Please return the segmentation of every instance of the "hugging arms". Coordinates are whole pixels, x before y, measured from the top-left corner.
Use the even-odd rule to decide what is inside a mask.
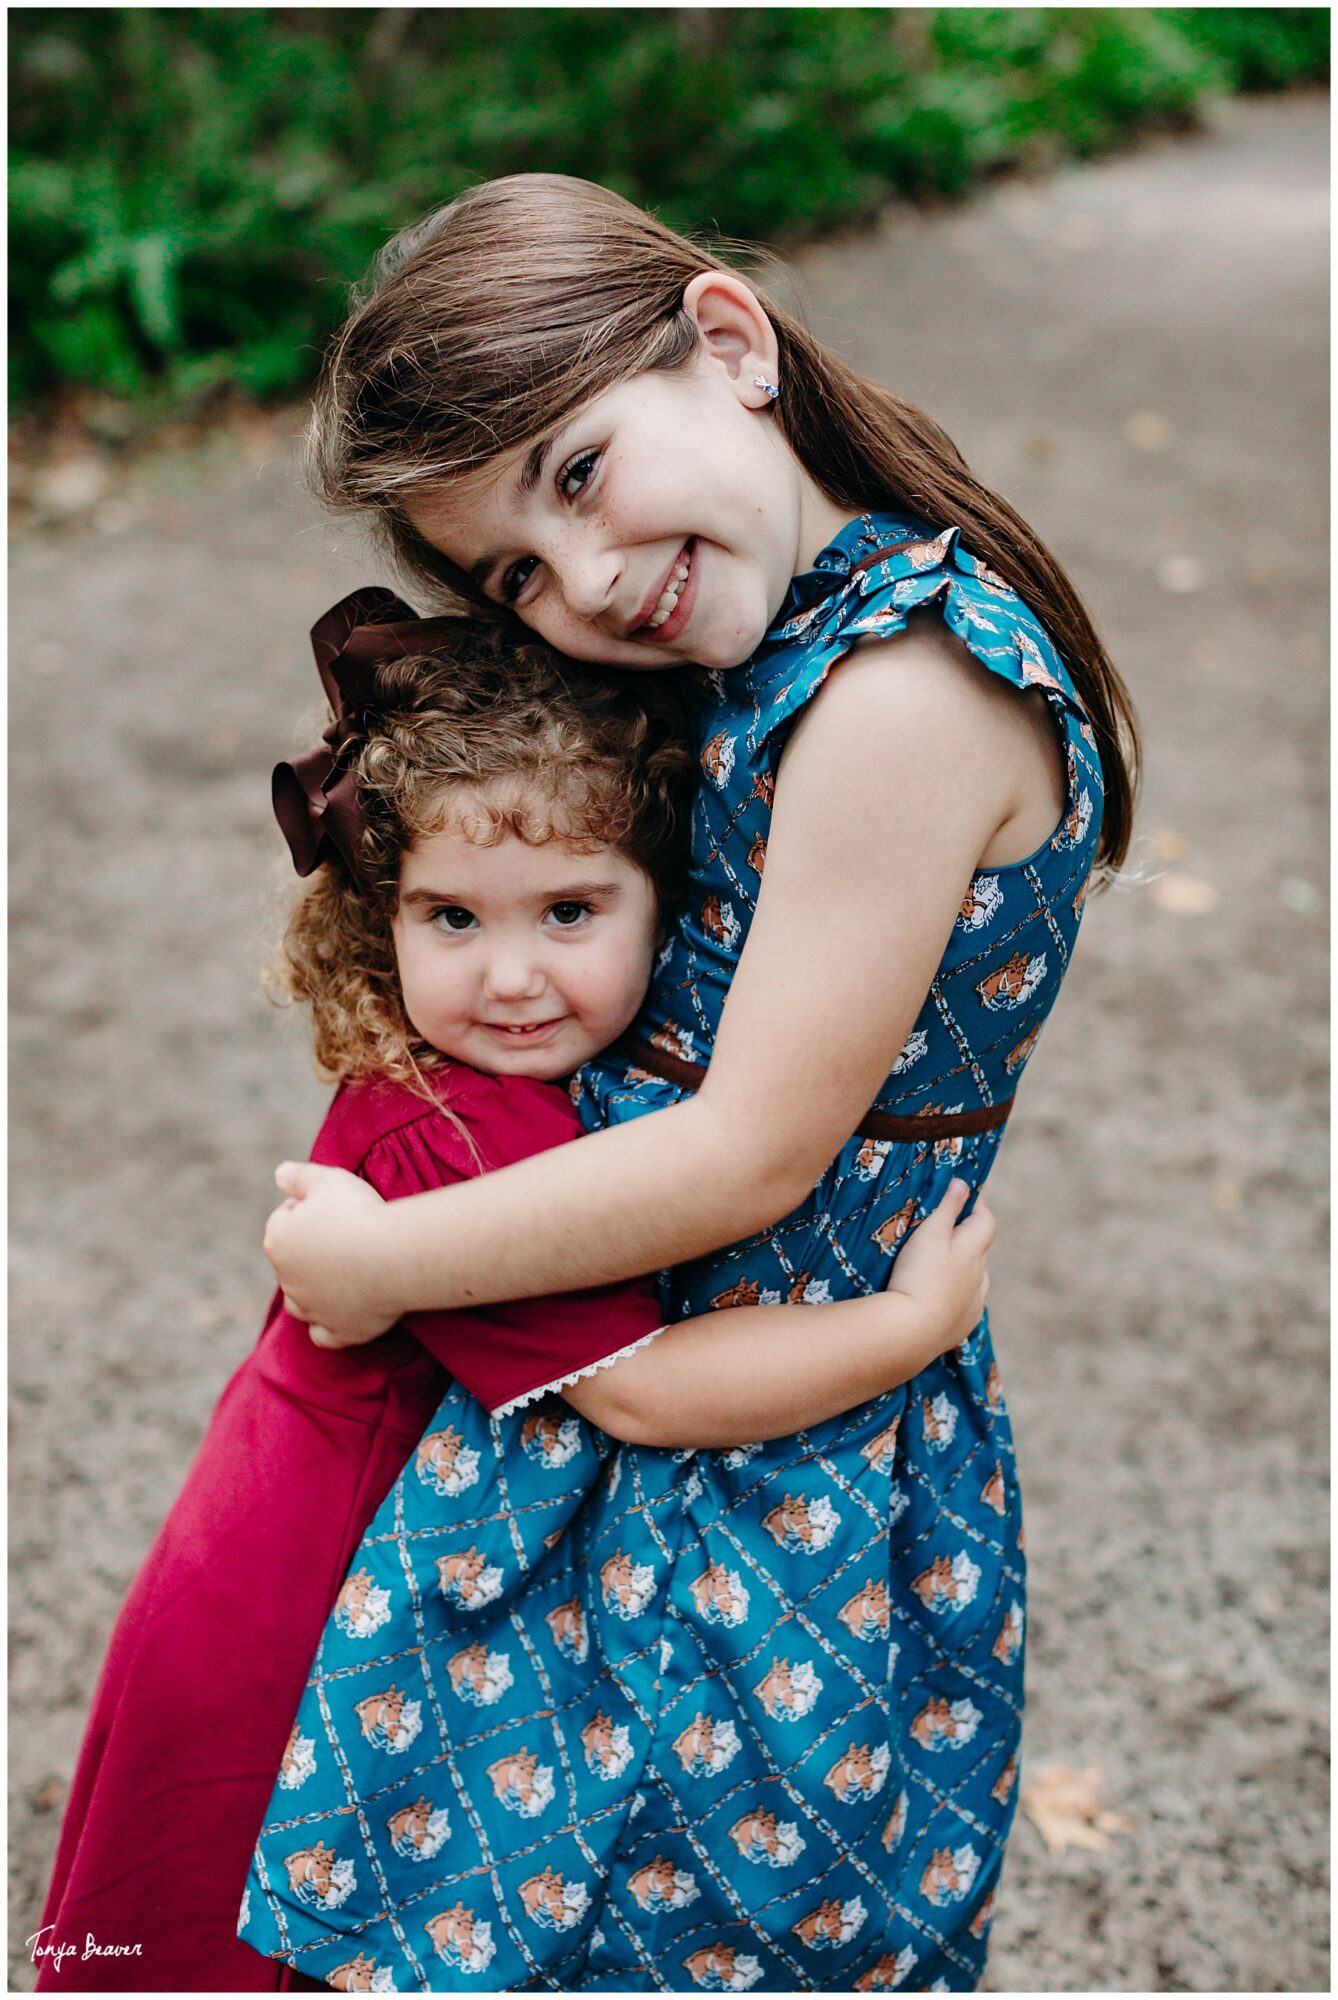
[[[975,867],[1020,861],[1050,833],[1063,801],[1048,719],[985,677],[949,634],[923,629],[892,641],[866,643],[840,664],[793,734],[782,760],[757,910],[725,1007],[707,1079],[691,1099],[455,1189],[389,1206],[353,1179],[306,1166],[281,1170],[291,1198],[272,1216],[265,1244],[293,1310],[339,1339],[377,1334],[407,1311],[574,1289],[685,1261],[768,1227],[808,1194],[891,1070],[930,984]]]

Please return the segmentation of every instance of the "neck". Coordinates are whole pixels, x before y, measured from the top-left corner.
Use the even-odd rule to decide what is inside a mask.
[[[796,574],[810,569],[817,556],[833,539],[852,517],[851,510],[830,499],[805,470],[801,472],[800,503]]]

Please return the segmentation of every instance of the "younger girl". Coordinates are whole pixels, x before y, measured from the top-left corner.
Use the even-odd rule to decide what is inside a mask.
[[[908,1221],[958,1173],[981,1180],[1072,951],[1093,866],[1118,867],[1130,836],[1132,721],[1124,690],[1061,567],[1006,502],[980,484],[930,417],[852,369],[715,258],[604,190],[555,176],[523,176],[479,186],[394,243],[330,354],[318,421],[318,468],[330,499],[373,509],[405,564],[444,599],[487,599],[581,660],[640,672],[695,661],[708,667],[689,899],[657,968],[634,1041],[583,1071],[581,1113],[596,1132],[580,1149],[388,1209],[346,1177],[288,1167],[266,1245],[297,1310],[349,1340],[410,1308],[526,1295],[673,1263],[679,1311],[811,1291],[856,1296],[884,1282]],[[1015,1799],[1024,1612],[1020,1498],[987,1327],[905,1389],[749,1457],[625,1453],[651,1585],[632,1628],[592,1593],[597,1638],[638,1715],[630,1773],[645,1806],[600,1852],[574,1985],[619,1988],[975,1984]],[[822,1692],[807,1714],[769,1709],[758,1662],[811,1663]],[[731,1728],[741,1749],[727,1769],[700,1761],[696,1731]],[[590,1545],[617,1542],[621,1498],[591,1502]],[[837,1524],[819,1559],[794,1516],[826,1507]],[[506,1912],[530,1948],[545,1935],[540,1914]],[[646,1667],[661,1636],[674,1656],[663,1677]],[[884,1137],[860,1139],[872,1103]],[[866,1616],[865,1580],[887,1600]],[[434,1978],[467,1979],[438,1956]]]
[[[608,1445],[561,1405],[547,1404],[538,1421],[563,1439],[563,1471],[524,1496],[529,1415],[491,1424],[478,1407],[525,1404],[555,1381],[618,1431],[624,1407],[643,1431],[689,1439],[700,1416],[711,1439],[790,1425],[797,1410],[823,1415],[915,1370],[976,1319],[989,1218],[950,1228],[955,1199],[920,1237],[918,1269],[896,1294],[833,1312],[820,1358],[792,1334],[810,1315],[771,1313],[770,1348],[789,1380],[741,1376],[729,1329],[710,1323],[718,1395],[737,1407],[702,1411],[691,1326],[665,1332],[652,1287],[642,1284],[487,1311],[423,1316],[355,1355],[321,1354],[276,1300],[259,1345],[226,1390],[185,1488],[133,1587],[111,1643],[70,1800],[45,1917],[44,1987],[198,1991],[273,1988],[284,1974],[234,1939],[241,1880],[321,1624],[337,1595],[344,1621],[375,1622],[376,1592],[353,1599],[339,1585],[359,1536],[414,1447],[438,1484],[511,1497],[536,1548],[577,1506]],[[353,1168],[386,1199],[438,1186],[571,1138],[580,1128],[567,1095],[552,1082],[620,1034],[637,1010],[682,864],[683,791],[689,763],[675,690],[566,673],[548,650],[457,619],[422,624],[387,592],[364,592],[333,609],[312,635],[334,717],[322,749],[275,773],[275,807],[307,884],[286,934],[286,985],[312,1009],[318,1059],[343,1084],[316,1143],[316,1159]],[[82,1959],[85,1936],[139,1947],[134,1957]],[[284,1770],[301,1769],[303,1745],[292,1741]],[[463,1433],[478,1444],[473,1479]],[[432,1437],[418,1443],[445,1394]]]

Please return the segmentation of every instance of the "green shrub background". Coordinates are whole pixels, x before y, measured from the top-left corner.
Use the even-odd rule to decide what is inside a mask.
[[[10,14],[11,387],[18,408],[66,387],[85,387],[167,410],[228,384],[257,397],[295,392],[309,382],[345,294],[389,232],[480,178],[520,170],[562,171],[604,181],[683,227],[777,245],[871,216],[890,195],[955,196],[989,172],[1096,153],[1143,127],[1187,124],[1210,95],[1327,78],[1327,9],[435,9],[111,9],[16,10]]]

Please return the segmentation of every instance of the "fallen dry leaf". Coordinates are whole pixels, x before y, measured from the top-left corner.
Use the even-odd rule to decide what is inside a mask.
[[[1020,1803],[1052,1854],[1063,1853],[1070,1845],[1097,1852],[1104,1851],[1111,1845],[1110,1836],[1131,1831],[1133,1822],[1126,1816],[1103,1809],[1098,1805],[1103,1773],[1096,1765],[1077,1770],[1060,1764],[1043,1767],[1035,1779],[1021,1790]]]
[[[1213,884],[1201,878],[1172,872],[1160,877],[1150,884],[1149,895],[1157,907],[1169,913],[1180,915],[1200,915],[1209,913],[1216,909],[1219,900],[1218,891]]]

